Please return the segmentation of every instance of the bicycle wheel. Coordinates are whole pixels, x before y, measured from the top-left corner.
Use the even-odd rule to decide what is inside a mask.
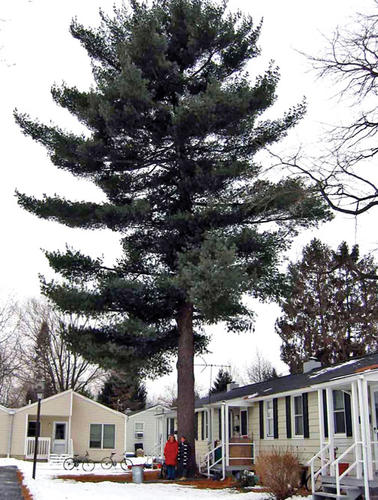
[[[101,466],[103,469],[108,470],[113,466],[113,461],[109,458],[111,457],[104,457],[101,462]]]
[[[71,458],[66,458],[63,463],[63,468],[66,470],[72,470],[74,468],[75,464],[75,463],[74,459],[70,457]]]
[[[93,471],[95,467],[95,463],[91,459],[87,459],[87,460],[82,462],[82,467],[84,471],[89,472]]]
[[[133,465],[131,460],[124,458],[120,463],[122,469],[126,471],[129,471]]]

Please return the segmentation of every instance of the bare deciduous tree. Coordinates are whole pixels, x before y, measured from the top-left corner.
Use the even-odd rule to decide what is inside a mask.
[[[250,383],[257,383],[269,380],[275,378],[279,376],[276,371],[271,362],[264,358],[260,352],[256,351],[255,357],[251,365],[246,369],[248,379]]]
[[[348,113],[351,118],[349,122],[329,128],[325,135],[329,141],[326,153],[319,158],[306,161],[298,155],[287,160],[281,160],[283,164],[308,177],[314,182],[331,208],[339,212],[352,215],[360,215],[378,205],[378,180],[376,162],[378,151],[377,141],[378,131],[378,109],[377,105],[378,81],[378,0],[373,0],[373,11],[367,14],[357,13],[352,26],[336,29],[332,38],[328,40],[328,50],[324,55],[310,56],[305,54],[310,60],[319,78],[330,77],[340,98],[348,108]]]
[[[71,325],[76,326],[80,322],[86,321],[81,318],[70,315],[63,315],[54,310],[49,304],[31,299],[21,311],[20,316],[20,330],[23,340],[23,357],[26,364],[25,369],[26,378],[42,378],[46,381],[48,396],[69,389],[73,389],[78,392],[87,390],[96,383],[103,381],[103,371],[97,366],[92,364],[71,350],[65,341],[64,336],[65,331]]]

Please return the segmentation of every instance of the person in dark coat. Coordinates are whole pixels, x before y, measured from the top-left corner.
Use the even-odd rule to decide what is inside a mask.
[[[167,468],[167,479],[174,480],[176,475],[176,471],[178,452],[178,444],[173,434],[169,435],[167,443],[165,445],[164,450],[165,464]]]
[[[181,436],[179,445],[178,450],[178,467],[181,480],[185,480],[187,476],[191,452],[190,445],[185,436]]]

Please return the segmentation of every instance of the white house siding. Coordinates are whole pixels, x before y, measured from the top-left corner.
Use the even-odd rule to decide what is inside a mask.
[[[73,393],[73,401],[71,431],[74,449],[74,453],[84,454],[88,451],[91,459],[98,461],[107,456],[114,450],[117,454],[117,458],[120,458],[125,450],[125,427],[126,417],[122,414],[109,409],[99,404]],[[89,447],[90,433],[90,424],[115,424],[115,447],[112,449],[93,449]]]
[[[152,455],[157,453],[157,444],[158,439],[157,432],[157,417],[156,415],[159,411],[159,407],[153,407],[151,408],[128,417],[127,425],[126,450],[129,452],[135,452],[135,443],[142,443],[145,455]],[[135,423],[143,423],[143,438],[139,438],[135,437]],[[162,439],[165,441],[166,429],[162,429]]]
[[[10,430],[11,416],[9,413],[0,409],[0,456],[4,458],[7,454],[8,448],[8,438]]]
[[[318,409],[317,392],[310,392],[308,396],[309,432],[310,438],[287,438],[286,433],[286,410],[284,397],[278,398],[278,439],[268,438],[260,439],[259,409],[258,404],[255,404],[252,413],[252,425],[254,430],[255,456],[257,457],[259,453],[269,452],[272,448],[285,450],[289,449],[297,455],[301,463],[304,464],[318,452],[320,447]],[[266,412],[264,407],[264,432],[266,432]]]

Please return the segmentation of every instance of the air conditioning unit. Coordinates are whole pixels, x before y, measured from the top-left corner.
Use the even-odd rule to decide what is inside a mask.
[[[144,435],[144,433],[142,432],[135,432],[135,438],[139,439],[143,439]]]

